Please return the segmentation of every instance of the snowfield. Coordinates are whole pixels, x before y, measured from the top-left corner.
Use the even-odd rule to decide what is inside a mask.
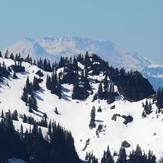
[[[125,101],[122,97],[118,99],[113,103],[109,105],[105,101],[99,100],[92,102],[93,96],[94,95],[90,95],[88,99],[85,101],[72,100],[71,96],[73,87],[72,85],[64,84],[63,87],[64,92],[61,100],[55,95],[51,94],[49,90],[47,90],[46,85],[46,77],[48,73],[44,72],[43,82],[41,84],[41,90],[36,92],[38,107],[39,111],[34,114],[28,112],[28,108],[25,104],[21,99],[21,96],[23,92],[23,88],[25,84],[27,76],[32,80],[39,68],[23,62],[23,65],[26,69],[26,73],[17,73],[18,79],[14,79],[10,78],[9,80],[5,79],[5,83],[1,84],[0,91],[0,113],[3,108],[3,112],[7,112],[9,108],[12,111],[17,110],[19,114],[24,114],[33,116],[37,120],[41,120],[42,113],[46,113],[49,121],[54,120],[66,129],[72,132],[74,138],[76,150],[80,157],[83,161],[87,152],[93,152],[96,157],[101,158],[108,145],[112,152],[116,151],[118,152],[120,148],[123,141],[127,141],[131,146],[126,149],[128,154],[132,149],[135,149],[138,143],[144,151],[152,150],[158,159],[163,155],[163,115],[158,116],[155,114],[156,108],[153,104],[153,112],[145,118],[142,118],[143,107],[141,103],[147,99],[137,102],[131,102]],[[92,129],[89,128],[90,118],[90,113],[93,106],[95,106],[96,110],[96,128]],[[133,121],[125,126],[124,122],[124,118],[117,116],[117,120],[112,120],[114,114],[129,116],[129,115],[133,117]],[[24,124],[21,118],[19,118],[19,122],[15,121],[14,124],[19,131],[22,123],[25,130],[31,126],[28,124]],[[13,60],[0,58],[0,63],[5,62],[7,66],[14,64]],[[101,131],[97,136],[97,129],[100,123],[103,127]],[[19,160],[14,161],[13,158],[9,163],[24,163],[23,161]],[[103,76],[97,76],[89,77],[93,79],[98,78],[103,78]],[[92,87],[97,90],[98,85],[92,83]],[[54,112],[55,107],[59,108],[58,109],[59,115]],[[42,128],[44,135],[46,135],[47,130],[46,128]],[[101,106],[102,112],[98,112],[99,107]],[[110,108],[115,105],[114,109]]]

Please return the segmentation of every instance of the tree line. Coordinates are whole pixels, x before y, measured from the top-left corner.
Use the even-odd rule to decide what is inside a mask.
[[[13,124],[12,118],[5,116],[6,117],[1,116],[0,125],[0,162],[2,163],[6,163],[9,158],[18,158],[23,160],[29,163],[55,163],[53,162],[62,163],[81,163],[81,161],[78,156],[75,149],[74,145],[74,141],[72,136],[71,133],[62,128],[61,126],[53,122],[48,124],[48,134],[47,136],[43,136],[41,128],[39,128],[37,124],[35,124],[29,129],[25,128],[24,129],[22,124],[19,133],[15,128]]]
[[[86,100],[89,95],[93,93],[91,85],[92,82],[89,78],[90,75],[94,76],[102,73],[105,75],[105,79],[99,84],[99,88],[98,95],[93,99],[105,99],[109,102],[114,101],[116,94],[108,90],[107,85],[108,87],[108,78],[112,83],[112,85],[117,85],[119,91],[121,95],[123,95],[126,100],[133,101],[138,101],[150,96],[155,93],[155,92],[151,84],[137,71],[126,71],[122,68],[120,69],[111,67],[108,63],[95,54],[90,55],[87,51],[85,55],[80,55],[72,57],[61,57],[59,61],[52,64],[49,60],[45,59],[33,60],[29,55],[25,58],[21,57],[21,54],[15,55],[7,51],[3,56],[0,52],[0,56],[5,58],[9,58],[17,62],[17,66],[21,67],[23,61],[37,66],[45,71],[54,73],[53,78],[47,77],[47,86],[53,94],[55,92],[60,98],[61,94],[60,87],[61,84],[73,84],[73,90],[72,99]],[[55,74],[59,68],[63,68],[63,72],[59,72],[59,74]],[[81,69],[80,63],[83,67]],[[98,80],[94,82],[98,82]],[[52,82],[50,81],[55,80]]]
[[[104,151],[103,155],[100,161],[91,153],[87,153],[85,158],[88,162],[89,163],[156,163],[156,156],[152,153],[154,152],[150,151],[147,153],[143,152],[139,145],[137,145],[136,150],[132,150],[128,156],[127,156],[125,148],[121,147],[118,154],[115,152],[112,154],[109,148],[109,146],[106,151]],[[114,158],[116,155],[117,159],[115,160]]]

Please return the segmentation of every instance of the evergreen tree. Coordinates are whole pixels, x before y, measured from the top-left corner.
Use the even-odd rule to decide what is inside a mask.
[[[60,115],[59,111],[58,113],[58,108],[56,106],[54,112],[58,115]]]
[[[17,79],[18,78],[15,71],[14,71],[13,75],[13,79]]]
[[[46,84],[47,89],[50,90],[51,90],[51,79],[49,75],[47,75]]]
[[[85,100],[86,100],[89,95],[90,90],[91,92],[92,94],[92,89],[89,82],[88,78],[84,75],[84,71],[82,71],[82,75],[80,76],[79,77],[79,73],[80,72],[76,71],[76,77],[75,81],[77,81],[73,84],[73,88],[72,99]]]
[[[28,100],[28,93],[26,88],[23,89],[23,93],[21,97],[21,98],[26,104],[27,106]]]
[[[132,151],[132,153],[130,153],[128,162],[131,163],[135,163],[144,162],[145,163],[145,159],[147,159],[145,157],[147,156],[144,156],[141,149],[139,145],[138,144],[135,151]]]
[[[56,94],[59,98],[60,100],[62,96],[62,87],[60,83],[58,81],[57,85]]]
[[[35,97],[34,94],[31,94],[30,98],[29,96],[29,111],[31,112],[32,109],[36,111],[37,111],[37,102]]]
[[[12,52],[10,55],[10,59],[14,60],[15,58],[14,59],[14,54]]]
[[[4,58],[8,58],[9,52],[7,49],[4,56]]]
[[[11,121],[12,120],[11,111],[9,109],[8,112],[5,113],[5,118]]]
[[[4,113],[2,109],[1,114],[1,118],[4,119]]]
[[[23,134],[23,125],[21,123],[20,132],[22,136]]]
[[[102,96],[103,89],[101,81],[98,88],[98,96],[101,100]]]
[[[127,163],[127,157],[126,153],[125,148],[123,148],[121,147],[117,161],[117,163]]]
[[[104,84],[104,91],[107,92],[108,92],[109,88],[108,79],[108,72],[105,72],[105,77],[103,82]]]
[[[12,114],[11,117],[12,115],[12,120],[18,121],[18,113],[16,109]]]
[[[89,163],[98,163],[98,159],[92,154],[88,153],[86,153],[86,157],[85,158],[88,162]]]
[[[152,151],[149,151],[148,154],[148,163],[156,163],[156,158]]]
[[[52,127],[51,119],[48,125],[48,134],[51,135]]]
[[[104,151],[103,158],[102,156],[101,163],[114,163],[114,160],[112,155],[111,154],[109,147],[107,147],[107,151]]]
[[[0,53],[0,58],[4,57],[3,56],[1,50]]]
[[[146,117],[148,115],[152,112],[152,106],[151,102],[148,102],[147,99],[145,105],[143,102],[143,106],[144,110],[143,109],[142,117]]]
[[[24,113],[23,118],[23,123],[27,123],[27,117]]]
[[[32,83],[30,83],[29,78],[30,77],[27,77],[26,82],[25,88],[28,94],[31,94],[32,92]]]
[[[39,90],[40,88],[39,83],[39,79],[38,79],[35,77],[34,76],[32,86],[33,90]]]
[[[90,122],[89,127],[91,128],[95,128],[96,127],[95,118],[96,114],[96,110],[94,106],[93,106],[91,111],[90,118]]]
[[[82,81],[83,79],[83,86],[86,92],[87,91],[91,91],[92,94],[92,90],[88,77],[88,71],[86,68],[84,73],[84,71],[81,72],[83,72],[81,78]]]
[[[59,82],[58,77],[57,79],[57,75],[58,74],[54,73],[53,72],[52,77],[48,76],[47,75],[46,84],[47,89],[49,89],[50,90],[52,94],[56,94],[60,99],[62,96],[62,88],[60,83]]]

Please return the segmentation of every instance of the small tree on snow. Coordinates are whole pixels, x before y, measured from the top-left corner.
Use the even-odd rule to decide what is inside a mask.
[[[59,113],[57,108],[56,106],[54,111],[58,116],[59,114]]]
[[[91,128],[95,128],[96,126],[95,120],[96,112],[95,114],[96,111],[94,106],[93,106],[91,111],[90,118],[90,122],[89,127]]]

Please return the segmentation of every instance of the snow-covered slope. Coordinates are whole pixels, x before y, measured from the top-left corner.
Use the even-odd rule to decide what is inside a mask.
[[[25,84],[27,76],[32,80],[39,68],[35,66],[23,62],[23,67],[24,65],[27,73],[17,73],[18,79],[6,79],[4,84],[1,84],[0,93],[0,110],[8,111],[8,109],[13,110],[17,109],[18,113],[34,116],[33,117],[38,120],[42,120],[41,119],[42,112],[47,114],[49,120],[52,119],[59,123],[67,129],[71,131],[73,136],[75,140],[75,146],[80,158],[84,159],[87,152],[93,152],[100,159],[103,153],[106,148],[109,145],[112,152],[114,151],[118,151],[122,143],[125,139],[131,145],[130,148],[127,148],[127,152],[128,152],[135,148],[137,144],[140,144],[142,148],[146,151],[150,149],[154,151],[154,152],[158,158],[163,155],[163,150],[161,147],[163,144],[163,128],[162,121],[163,117],[161,114],[158,118],[155,113],[156,109],[156,105],[153,105],[153,111],[150,115],[145,118],[142,118],[142,114],[143,110],[142,103],[144,100],[137,102],[131,102],[125,101],[121,98],[119,98],[113,103],[109,105],[106,101],[101,100],[97,100],[92,102],[93,95],[90,95],[88,99],[85,101],[72,100],[71,96],[72,94],[72,85],[64,84],[63,87],[64,87],[63,98],[59,100],[56,95],[50,93],[50,92],[46,87],[46,78],[47,72],[42,71],[44,74],[43,81],[40,85],[42,89],[36,92],[37,100],[39,111],[37,114],[29,113],[28,108],[25,104],[21,99],[21,96],[23,92],[23,88]],[[93,106],[95,106],[96,110],[96,121],[97,127],[93,129],[89,129],[90,117],[90,113]],[[121,117],[117,117],[116,121],[112,120],[113,114],[127,115],[125,116],[131,115],[134,121],[126,125],[122,122],[125,120]],[[6,59],[0,58],[1,63],[5,62],[8,67],[15,62],[10,59]],[[99,124],[103,124],[103,128],[99,135],[96,134],[97,128]],[[14,123],[16,127],[20,130],[21,118],[19,121]],[[89,78],[96,79],[101,79],[104,77],[102,76],[94,76]],[[92,86],[96,92],[98,86],[95,82]],[[54,110],[56,106],[60,114],[61,115],[55,114]],[[100,106],[102,108],[102,112],[97,112],[97,110]],[[43,128],[44,135],[48,129]],[[24,127],[29,127],[31,125],[23,124]],[[114,105],[115,105],[115,109],[109,109]],[[86,141],[88,144],[86,147]]]
[[[35,39],[27,38],[14,44],[9,47],[6,48],[2,51],[5,52],[7,48],[11,54],[12,51],[15,54],[21,53],[22,56],[27,56],[28,54],[34,58],[41,58],[39,57],[45,58],[45,57],[50,59],[54,61],[54,60],[58,60],[61,56],[68,56],[77,55],[81,53],[86,53],[84,52],[89,51],[89,53],[94,53],[99,55],[106,60],[108,60],[110,65],[117,67],[124,67],[128,69],[136,69],[141,70],[146,66],[150,64],[150,62],[135,53],[131,53],[121,48],[117,45],[110,41],[102,41],[89,39],[85,38],[75,37],[62,37],[58,38],[52,37],[53,38],[47,37],[43,38],[41,38]]]

